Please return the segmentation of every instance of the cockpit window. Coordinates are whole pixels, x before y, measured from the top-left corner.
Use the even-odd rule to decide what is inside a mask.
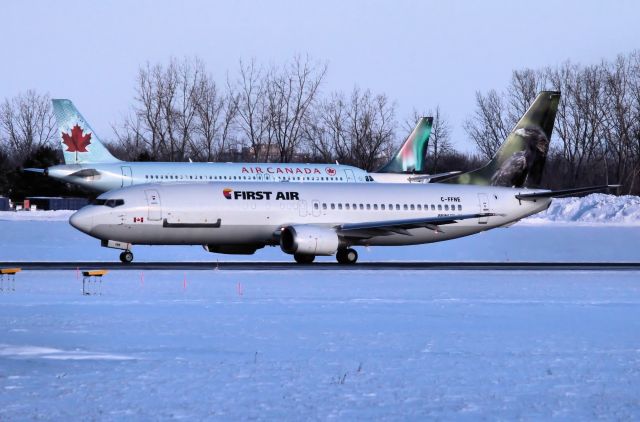
[[[100,206],[104,205],[112,208],[114,208],[125,204],[123,199],[102,199],[98,198],[91,204]]]

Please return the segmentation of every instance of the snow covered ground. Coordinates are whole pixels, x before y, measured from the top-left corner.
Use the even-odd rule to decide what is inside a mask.
[[[101,295],[83,296],[76,271],[26,271],[18,274],[15,291],[0,291],[0,420],[51,419],[137,420],[141,419],[304,420],[545,419],[640,419],[640,271],[601,272],[577,271],[312,271],[151,271],[119,270],[106,274]],[[362,261],[406,260],[640,261],[640,229],[637,198],[619,200],[593,195],[578,204],[571,198],[539,219],[453,241],[410,247],[360,249]],[[101,248],[98,241],[73,229],[67,224],[68,212],[32,213],[0,214],[0,261],[117,260],[117,251]],[[198,260],[291,260],[277,248],[268,248],[248,258],[210,254],[198,247],[135,247],[137,261]]]
[[[204,271],[190,272],[149,271],[143,274],[131,270],[108,273],[99,296],[82,296],[75,272],[69,271],[20,273],[15,292],[0,294],[0,420],[51,419],[196,419],[344,420],[365,419],[397,420],[452,419],[637,419],[640,415],[640,275],[636,272],[523,272],[379,271],[363,272],[289,271],[285,273]]]

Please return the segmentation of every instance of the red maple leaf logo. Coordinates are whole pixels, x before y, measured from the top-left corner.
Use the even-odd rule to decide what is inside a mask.
[[[86,148],[90,143],[91,133],[84,135],[83,133],[83,129],[76,124],[72,129],[70,135],[66,133],[62,133],[63,142],[67,147],[67,152],[88,152]]]
[[[336,172],[337,171],[333,168],[328,167],[327,169],[326,167],[326,173],[330,176],[335,176]]]

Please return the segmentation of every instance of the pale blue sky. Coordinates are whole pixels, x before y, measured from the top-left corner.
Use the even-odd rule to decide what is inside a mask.
[[[120,122],[132,103],[137,68],[146,62],[167,62],[170,56],[200,56],[219,82],[224,82],[226,72],[235,73],[239,59],[255,58],[261,63],[281,63],[297,53],[307,53],[315,59],[328,62],[329,70],[323,91],[350,90],[354,85],[385,93],[397,102],[398,120],[403,121],[413,108],[427,109],[439,104],[450,120],[456,146],[464,150],[471,147],[461,126],[464,119],[473,112],[475,90],[504,89],[513,69],[554,65],[569,59],[586,65],[640,48],[640,2],[634,1],[417,1],[342,1],[326,0],[318,2],[288,1],[9,1],[0,3],[0,38],[2,42],[2,59],[0,69],[0,98],[9,97],[31,88],[58,98],[71,98],[102,138],[113,138],[111,124]]]

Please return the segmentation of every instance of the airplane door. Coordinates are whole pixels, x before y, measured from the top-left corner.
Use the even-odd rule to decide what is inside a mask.
[[[479,193],[481,194],[478,194],[480,211],[482,213],[486,213],[490,212],[489,202],[488,195],[483,193]],[[478,221],[479,224],[487,224],[488,220],[488,217],[481,217]]]
[[[162,214],[160,198],[157,190],[145,190],[145,193],[148,205],[148,220],[153,221],[158,221],[162,218]]]
[[[121,166],[122,178],[122,182],[121,187],[130,186],[133,184],[132,172],[131,167],[127,166]]]
[[[346,177],[346,181],[349,183],[355,182],[355,177],[353,171],[349,169],[346,169],[345,172]]]
[[[307,215],[307,201],[305,200],[300,200],[298,204],[299,208],[299,213],[301,217],[306,217]]]
[[[312,203],[312,214],[315,218],[316,217],[320,216],[320,204],[318,200],[313,200]]]

